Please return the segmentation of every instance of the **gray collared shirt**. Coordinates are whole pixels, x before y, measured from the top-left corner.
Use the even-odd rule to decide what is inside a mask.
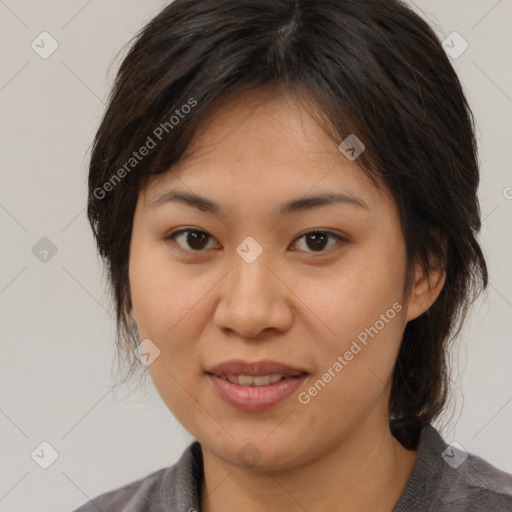
[[[421,431],[417,449],[418,451],[414,467],[403,494],[392,512],[512,512],[512,475],[501,471],[476,455],[468,454],[455,446],[447,445],[437,430],[432,425],[426,425]],[[200,495],[203,476],[203,464],[201,446],[196,440],[187,447],[178,461],[170,467],[159,470],[126,485],[99,495],[72,512],[200,512]]]

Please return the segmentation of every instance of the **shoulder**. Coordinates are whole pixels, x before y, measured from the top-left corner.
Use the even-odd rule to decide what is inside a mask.
[[[162,469],[154,472],[146,476],[122,486],[101,494],[88,501],[72,512],[119,512],[124,511],[137,512],[146,510],[150,504],[150,502],[155,500],[161,492],[163,482],[170,477],[174,467]]]
[[[444,468],[440,482],[440,503],[446,510],[463,511],[478,511],[508,512],[512,511],[512,475],[502,471],[478,456],[459,451],[459,455],[463,461],[457,468],[449,466]],[[452,455],[456,451],[448,445],[445,457]]]
[[[448,445],[437,430],[431,425],[425,425],[421,431],[417,452],[417,459],[403,495],[393,512],[403,512],[411,510],[425,512],[512,512],[512,475],[502,471],[476,455],[467,452],[459,445],[455,443]]]
[[[160,512],[164,510],[171,512],[178,510],[186,512],[190,509],[197,508],[200,482],[202,473],[202,456],[200,444],[196,441],[187,447],[178,461],[172,466],[158,470],[127,484],[96,496],[72,512]],[[183,509],[186,503],[190,506]]]

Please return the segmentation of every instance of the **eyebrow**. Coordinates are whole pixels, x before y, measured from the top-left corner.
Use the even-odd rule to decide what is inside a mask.
[[[326,192],[315,195],[302,197],[290,200],[281,205],[277,213],[282,216],[295,212],[303,211],[318,207],[336,204],[346,204],[369,210],[367,204],[360,198],[348,192]],[[209,213],[220,216],[226,216],[225,212],[219,204],[209,199],[193,193],[174,191],[169,191],[149,203],[149,207],[156,207],[163,204],[171,202],[179,203],[193,207],[203,212]]]

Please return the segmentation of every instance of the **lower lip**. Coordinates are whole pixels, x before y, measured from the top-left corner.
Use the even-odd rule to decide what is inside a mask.
[[[226,403],[238,409],[246,411],[260,411],[268,409],[278,404],[290,395],[300,387],[308,375],[306,374],[296,377],[284,379],[276,383],[263,386],[244,386],[236,384],[215,375],[206,374],[218,394]]]

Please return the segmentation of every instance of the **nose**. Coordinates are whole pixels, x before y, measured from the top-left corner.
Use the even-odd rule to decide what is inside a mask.
[[[220,298],[214,316],[214,323],[219,329],[232,331],[246,338],[255,338],[266,330],[286,331],[290,326],[293,320],[293,313],[290,299],[293,295],[292,291],[283,283],[283,278],[264,252],[254,261],[249,263],[237,255],[233,259],[233,268],[222,282],[220,288]]]

